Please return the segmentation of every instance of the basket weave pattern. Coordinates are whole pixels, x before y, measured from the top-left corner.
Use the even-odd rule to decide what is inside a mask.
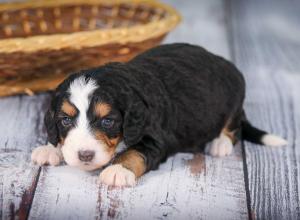
[[[176,26],[180,19],[178,13],[173,9],[156,1],[138,0],[120,0],[116,1],[100,0],[63,0],[59,1],[48,0],[46,1],[32,1],[24,3],[4,4],[0,5],[0,96],[24,93],[31,94],[36,91],[41,91],[55,88],[69,73],[96,66],[112,61],[127,61],[139,53],[158,44],[168,32]]]

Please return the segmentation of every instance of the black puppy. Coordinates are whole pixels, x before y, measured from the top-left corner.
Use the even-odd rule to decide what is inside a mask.
[[[256,143],[274,146],[285,145],[286,141],[276,136],[268,134],[250,125],[243,110],[243,104],[245,93],[245,83],[242,75],[233,64],[220,57],[210,53],[201,47],[179,43],[156,47],[138,56],[127,63],[112,63],[93,69],[86,70],[72,75],[67,79],[56,89],[50,108],[45,117],[45,123],[51,145],[43,146],[34,150],[32,154],[32,160],[40,165],[45,164],[58,165],[63,158],[69,165],[78,167],[85,170],[92,170],[102,167],[112,160],[120,141],[124,140],[126,147],[124,151],[115,157],[111,165],[105,168],[100,175],[100,180],[109,185],[134,185],[137,178],[150,170],[157,169],[160,163],[166,160],[168,156],[177,152],[197,151],[202,150],[209,141],[213,142],[204,149],[213,156],[223,156],[228,155],[232,152],[233,144],[238,140],[239,134],[246,140]]]

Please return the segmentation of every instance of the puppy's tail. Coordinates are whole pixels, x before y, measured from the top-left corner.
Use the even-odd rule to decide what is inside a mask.
[[[246,119],[244,120],[243,120],[241,125],[242,127],[242,138],[253,143],[265,145],[275,147],[284,146],[288,144],[288,142],[284,139],[278,136],[271,134],[270,134],[251,125],[249,121]]]

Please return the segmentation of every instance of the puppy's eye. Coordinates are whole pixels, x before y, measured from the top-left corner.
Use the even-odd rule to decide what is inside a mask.
[[[112,119],[105,118],[101,120],[101,126],[104,128],[108,129],[112,127],[113,127],[114,124],[114,120]]]
[[[65,127],[70,127],[68,126],[72,125],[72,119],[69,117],[66,116],[61,119],[61,124]]]

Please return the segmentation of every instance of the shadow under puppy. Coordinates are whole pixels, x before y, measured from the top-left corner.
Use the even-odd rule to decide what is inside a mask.
[[[45,123],[50,144],[36,148],[32,154],[32,160],[39,165],[47,164],[57,165],[64,159],[68,165],[79,167],[84,170],[92,170],[100,168],[107,164],[113,159],[112,164],[108,166],[101,172],[100,177],[101,182],[110,185],[122,186],[135,184],[137,178],[150,170],[157,169],[160,163],[166,160],[168,156],[177,152],[186,152],[204,150],[213,156],[222,156],[229,155],[232,151],[233,145],[240,137],[251,142],[273,146],[285,145],[286,141],[276,136],[269,134],[254,127],[247,121],[243,107],[243,103],[245,95],[245,83],[242,75],[234,65],[222,58],[211,53],[200,47],[187,44],[179,43],[159,46],[139,55],[129,62],[125,63],[110,63],[95,69],[84,70],[69,77],[56,89],[50,108],[45,117]],[[117,146],[123,140],[126,146],[124,151],[115,157]],[[204,146],[211,141],[211,145]]]

